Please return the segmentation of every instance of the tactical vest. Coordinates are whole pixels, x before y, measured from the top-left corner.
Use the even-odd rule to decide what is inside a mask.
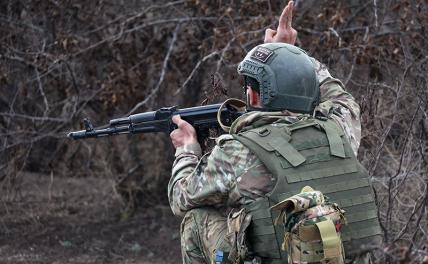
[[[263,198],[244,206],[252,216],[252,221],[247,234],[251,251],[257,256],[265,258],[263,263],[287,263],[287,257],[286,252],[281,250],[281,246],[284,236],[284,228],[273,224],[278,215],[269,208],[280,201],[299,193],[303,186],[309,185],[320,191],[344,210],[347,223],[342,229],[342,238],[347,258],[352,258],[353,253],[359,252],[364,248],[374,244],[379,245],[382,240],[382,233],[378,219],[377,208],[369,181],[367,172],[354,155],[352,149],[341,128],[332,119],[321,120],[311,118],[291,124],[277,123],[262,126],[234,134],[234,138],[246,146],[260,159],[273,175],[276,183],[272,191]]]

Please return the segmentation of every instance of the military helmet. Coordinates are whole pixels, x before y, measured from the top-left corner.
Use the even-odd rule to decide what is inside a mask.
[[[295,46],[283,43],[268,43],[259,45],[252,49],[238,66],[238,73],[255,79],[258,83],[262,109],[268,111],[287,110],[300,113],[312,113],[314,109],[318,104],[320,95],[319,85],[313,62],[303,50]]]

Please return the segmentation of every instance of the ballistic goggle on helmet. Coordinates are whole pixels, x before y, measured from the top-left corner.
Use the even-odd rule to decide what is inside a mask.
[[[292,45],[281,43],[268,43],[257,46],[250,51],[238,67],[238,73],[245,76],[245,82],[253,86],[257,86],[261,101],[261,110],[270,111],[278,111],[287,110],[299,113],[312,113],[314,109],[319,103],[320,94],[319,85],[315,70],[314,64],[306,53],[301,49]]]

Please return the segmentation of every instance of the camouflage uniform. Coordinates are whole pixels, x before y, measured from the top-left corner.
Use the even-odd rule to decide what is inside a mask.
[[[236,140],[231,135],[227,134],[218,138],[216,147],[209,153],[203,156],[199,144],[189,145],[177,148],[172,171],[172,176],[168,186],[168,193],[170,205],[175,215],[184,216],[181,227],[182,238],[181,242],[182,246],[183,263],[213,263],[213,253],[216,249],[228,247],[225,237],[227,228],[226,217],[231,208],[238,208],[253,201],[271,191],[274,186],[274,179],[265,166],[249,149]],[[321,92],[321,102],[317,110],[332,117],[343,129],[352,146],[353,152],[357,153],[361,137],[360,110],[352,95],[345,91],[342,83],[330,75],[325,66],[314,59]],[[285,116],[291,122],[299,121],[299,115],[287,112],[249,112],[234,122],[230,132],[235,133],[249,125],[257,126],[270,123]]]

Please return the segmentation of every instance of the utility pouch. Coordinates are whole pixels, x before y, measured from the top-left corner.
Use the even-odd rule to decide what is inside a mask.
[[[289,263],[319,263],[340,264],[344,263],[345,256],[340,231],[343,224],[345,224],[344,211],[339,208],[337,204],[328,203],[322,193],[307,186],[303,188],[302,192],[286,199],[273,206],[271,210],[279,210],[279,215],[275,222],[276,225],[283,225],[285,229],[285,234],[281,249],[288,253]]]
[[[228,258],[231,263],[242,263],[247,256],[248,252],[248,248],[246,244],[246,230],[251,222],[251,214],[247,214],[244,207],[240,210],[234,209],[229,213],[227,220],[228,231],[226,237],[229,240],[231,247]]]

